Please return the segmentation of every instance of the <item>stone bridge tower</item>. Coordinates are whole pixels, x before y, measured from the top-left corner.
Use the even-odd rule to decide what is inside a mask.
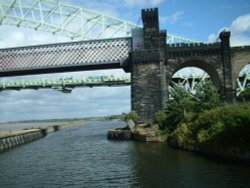
[[[143,34],[144,48],[141,50],[134,50],[130,55],[131,75],[132,81],[131,85],[132,105],[132,110],[137,112],[141,122],[148,119],[152,119],[157,111],[163,109],[166,97],[167,86],[165,76],[165,71],[164,67],[166,60],[165,54],[166,46],[166,31],[160,31],[159,28],[158,13],[158,9],[156,8],[154,9],[150,9],[142,10],[143,30]]]
[[[236,80],[240,71],[246,64],[250,64],[250,46],[234,47],[230,47],[230,31],[222,31],[219,37],[221,42],[210,43],[212,44],[200,43],[196,43],[188,44],[184,43],[170,44],[166,44],[166,31],[159,31],[158,9],[147,9],[142,11],[143,29],[141,32],[141,38],[142,48],[133,48],[129,58],[129,67],[132,79],[131,86],[132,110],[136,111],[141,121],[153,118],[156,112],[163,109],[168,96],[168,87],[171,79],[174,73],[184,67],[196,67],[206,71],[209,75],[213,83],[220,92],[222,98],[227,101],[233,101],[236,96]],[[131,43],[136,43],[137,41],[133,39]]]

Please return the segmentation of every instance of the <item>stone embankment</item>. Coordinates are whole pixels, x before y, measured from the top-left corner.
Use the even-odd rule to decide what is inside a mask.
[[[27,130],[8,131],[0,132],[0,153],[17,146],[36,140],[42,138],[51,133],[80,124],[80,122],[73,122],[63,125],[58,125],[46,127],[37,128],[25,129]]]
[[[108,135],[108,139],[119,140],[124,140],[131,139],[136,141],[149,142],[165,142],[166,140],[166,138],[165,138],[159,134],[159,127],[156,125],[151,125],[141,124],[135,125],[135,124],[132,120],[128,120],[127,122],[127,126],[125,128],[111,129],[109,130]]]
[[[43,137],[45,132],[45,130],[43,129],[31,129],[29,130],[14,131],[6,132],[0,132],[0,152],[2,152],[9,149],[25,143],[33,141]]]
[[[133,121],[132,120],[128,120],[127,122],[127,126],[123,128],[111,129],[109,130],[108,135],[107,134],[108,139],[117,140],[123,140],[132,139],[132,134],[133,134],[135,129],[135,125]]]

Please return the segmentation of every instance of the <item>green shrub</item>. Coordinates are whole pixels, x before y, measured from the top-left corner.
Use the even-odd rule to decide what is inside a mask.
[[[243,92],[242,91],[238,97],[240,100],[246,101],[250,101],[250,88],[245,89]]]
[[[173,131],[169,137],[170,144],[184,148],[193,149],[198,148],[202,148],[206,150],[223,152],[239,154],[250,150],[250,104],[248,103],[246,104],[230,105],[222,107],[218,107],[210,110],[206,110],[199,114],[192,113],[187,115],[177,128]]]
[[[136,112],[134,111],[133,111],[129,112],[129,113],[125,115],[124,120],[127,121],[130,119],[132,119],[134,122],[135,123],[139,122],[138,121],[138,116]]]
[[[170,143],[176,146],[181,147],[185,149],[195,150],[195,144],[194,140],[192,136],[192,132],[189,129],[189,125],[185,123],[181,123],[170,135],[169,137]]]
[[[197,124],[195,125],[197,132],[197,139],[199,143],[208,144],[214,144],[223,145],[230,147],[234,145],[246,145],[250,146],[250,105],[248,104],[240,105],[232,105],[214,109],[206,111],[199,116],[194,124]]]
[[[159,125],[161,129],[163,128],[166,123],[166,119],[167,117],[166,113],[163,111],[158,111],[155,115],[154,122]]]
[[[195,108],[197,103],[196,99],[186,92],[184,88],[179,86],[177,86],[171,91],[171,95],[173,98],[174,99],[169,99],[166,103],[166,110],[165,108],[166,118],[165,123],[163,127],[170,130],[174,130],[187,114],[194,111]]]
[[[144,124],[146,125],[144,127],[148,128],[153,126],[153,122],[149,120],[146,120]]]
[[[198,100],[197,107],[196,109],[199,111],[207,110],[212,109],[221,105],[222,103],[222,101],[220,99],[220,95],[218,90],[213,84],[211,81],[206,81],[197,88],[197,92],[198,91],[195,96]]]

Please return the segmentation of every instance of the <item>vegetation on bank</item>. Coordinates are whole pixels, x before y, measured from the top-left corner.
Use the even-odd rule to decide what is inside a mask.
[[[250,88],[245,89],[243,92],[240,93],[240,94],[238,98],[238,99],[244,101],[242,102],[249,101],[250,101]]]
[[[246,103],[232,104],[223,104],[215,87],[210,83],[206,83],[201,87],[196,95],[192,96],[186,92],[183,88],[177,88],[171,93],[174,100],[167,101],[167,108],[163,111],[157,113],[155,117],[155,122],[159,124],[161,129],[164,130],[168,137],[168,143],[173,146],[179,147],[190,150],[198,150],[212,154],[224,155],[231,157],[235,156],[244,158],[250,155],[250,103],[248,102],[250,98],[250,90],[248,90],[238,97]]]
[[[175,130],[169,135],[169,143],[172,145],[191,150],[199,150],[210,153],[218,154],[222,154],[228,156],[240,156],[249,155],[250,153],[250,103],[245,104],[231,105],[220,107],[215,108],[210,110],[205,110],[199,114],[191,113],[179,123]]]
[[[156,131],[156,135],[166,139],[170,145],[190,150],[202,151],[207,153],[234,159],[244,158],[250,159],[250,89],[248,89],[240,95],[238,99],[242,103],[226,104],[221,100],[218,92],[211,82],[207,82],[201,86],[195,95],[188,94],[183,88],[179,87],[175,88],[171,93],[173,100],[168,100],[165,111],[156,112],[154,122],[145,122],[143,126],[145,130],[151,127],[155,127],[156,123],[160,128]],[[137,123],[138,117],[134,111],[125,116],[125,120],[132,119]]]

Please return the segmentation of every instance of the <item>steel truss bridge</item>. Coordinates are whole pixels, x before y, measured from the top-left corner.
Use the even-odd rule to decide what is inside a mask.
[[[118,76],[120,77],[109,75],[111,76],[107,76],[103,75],[105,76],[91,76],[78,78],[74,78],[71,76],[63,78],[55,79],[49,79],[43,78],[39,79],[21,80],[1,80],[0,83],[0,91],[7,90],[13,90],[30,89],[34,89],[49,88],[64,92],[65,93],[70,93],[74,87],[89,87],[112,86],[127,86],[131,84],[131,82],[130,77],[126,76]]]
[[[128,54],[131,49],[131,33],[132,29],[141,29],[142,26],[122,19],[85,8],[69,4],[54,0],[4,0],[0,2],[0,25],[8,25],[48,32],[53,34],[67,37],[77,42],[35,46],[3,49],[0,49],[0,76],[19,75],[34,73],[59,72],[81,70],[88,70],[108,68],[122,68],[126,63],[126,59]],[[8,89],[13,89],[17,90],[24,89],[28,89],[51,88],[68,93],[75,87],[115,86],[130,85],[130,79],[125,77],[109,78],[85,78],[78,79],[72,78],[48,79],[44,78],[36,80],[0,80],[0,91]],[[189,76],[180,76],[172,79],[170,86],[172,87],[177,84],[181,84],[191,93],[195,93],[198,84],[207,79],[205,75],[197,76],[191,75]],[[169,33],[167,34],[167,43],[199,43],[199,41]],[[249,70],[248,73],[241,75],[237,81],[237,92],[238,94],[250,85]]]
[[[34,79],[4,80],[0,80],[0,92],[6,90],[36,89],[49,88],[66,93],[71,93],[72,89],[79,87],[102,87],[107,86],[111,87],[128,86],[131,84],[131,80],[129,76],[116,76],[110,75],[108,76],[104,75],[99,76],[91,76],[78,78],[74,78],[71,76],[63,78],[45,79],[47,78]],[[197,92],[197,88],[199,88],[199,85],[211,78],[205,73],[202,75],[191,75],[187,76],[177,75],[172,78],[169,89],[173,89],[175,86],[179,85],[183,86],[186,90],[193,95]],[[237,82],[237,96],[243,91],[247,88],[250,88],[250,73],[244,73],[238,77]]]
[[[126,37],[131,37],[131,29],[142,28],[142,26],[122,19],[85,8],[62,2],[57,0],[2,0],[0,3],[0,25],[9,25],[43,31],[58,35],[64,36],[72,39],[73,40],[90,40]],[[196,43],[201,41],[195,40],[169,33],[168,32],[167,41],[169,43],[183,42],[188,43]]]
[[[53,0],[6,0],[0,3],[0,23],[3,25],[11,25],[44,31],[51,33],[68,37],[78,41],[73,42],[22,47],[12,48],[0,49],[0,77],[48,73],[75,71],[119,68],[128,69],[127,62],[129,53],[132,49],[131,29],[136,28],[142,28],[142,26],[123,20],[81,7],[79,7]],[[193,43],[197,41],[175,35],[168,34],[168,38],[169,42],[180,42]]]

